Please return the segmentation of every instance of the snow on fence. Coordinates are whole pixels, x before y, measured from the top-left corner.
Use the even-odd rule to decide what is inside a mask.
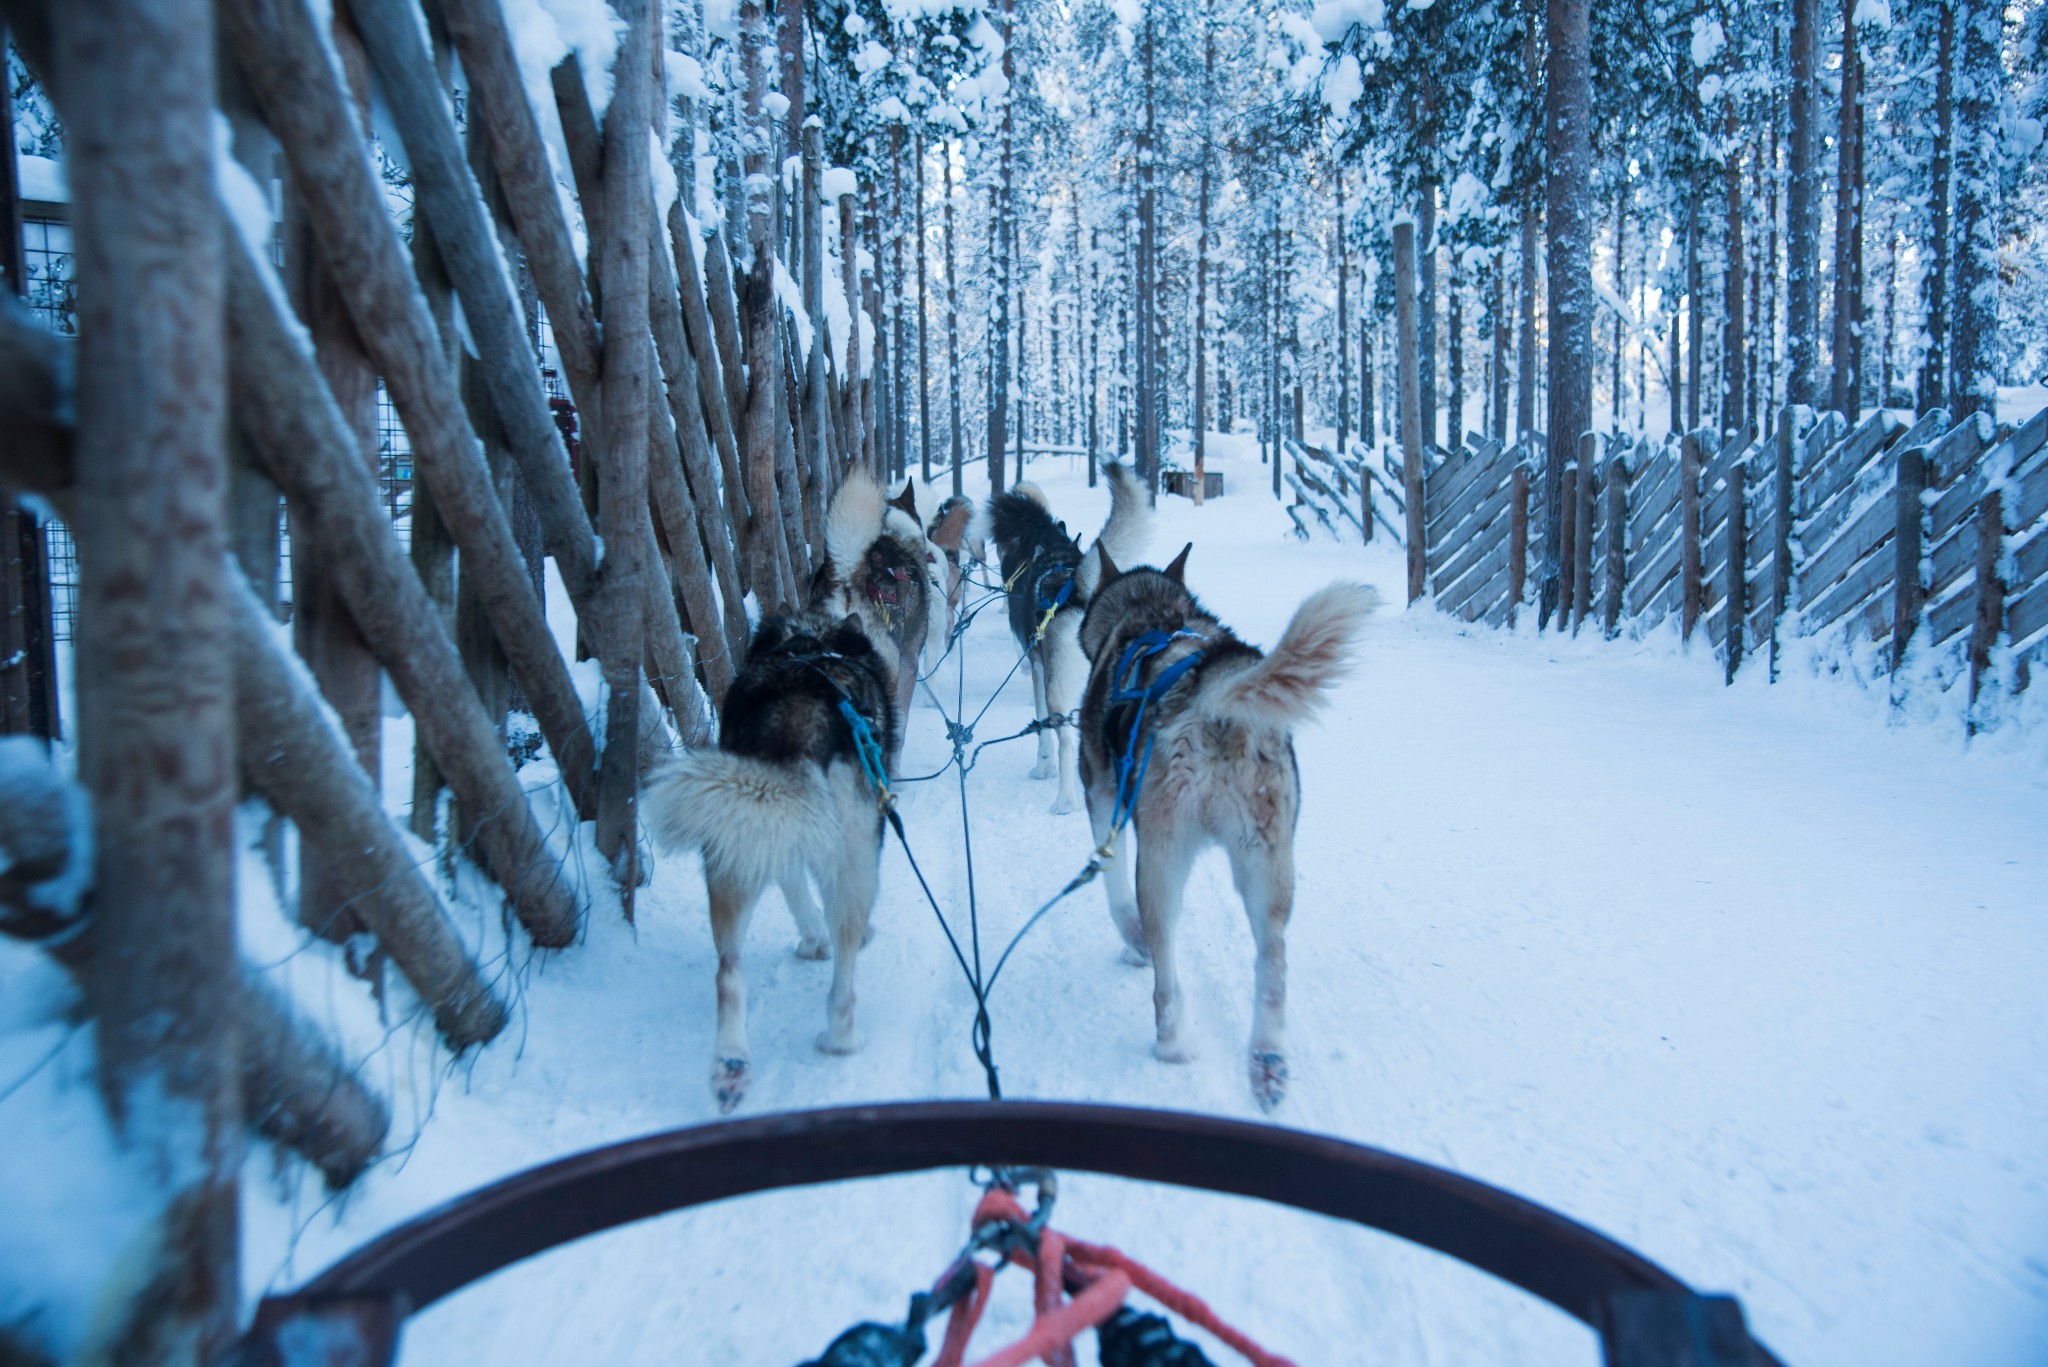
[[[1588,436],[1566,464],[1562,484],[1561,616],[1574,629],[1596,616],[1605,635],[1643,632],[1672,617],[1684,639],[1703,631],[1731,679],[1747,657],[1776,655],[1784,640],[1833,634],[1846,645],[1875,648],[1894,670],[1914,651],[1948,651],[1969,668],[1972,694],[1993,664],[2010,669],[2017,688],[2048,648],[2048,414],[2000,436],[1982,416],[1953,423],[1939,410],[1915,421],[1881,410],[1850,429],[1838,415],[1788,409],[1775,433],[1741,433],[1721,442],[1705,431],[1662,442]],[[1543,569],[1540,438],[1505,450],[1483,439],[1444,454],[1425,477],[1425,564],[1438,610],[1499,626],[1535,598]]]

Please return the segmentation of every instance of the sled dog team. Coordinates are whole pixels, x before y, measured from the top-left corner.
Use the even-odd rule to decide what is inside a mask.
[[[1184,583],[1189,547],[1162,569],[1138,566],[1153,519],[1149,492],[1125,468],[1109,466],[1112,512],[1085,553],[1034,485],[1020,484],[980,510],[956,495],[921,526],[909,483],[893,500],[864,472],[848,476],[827,512],[825,557],[801,609],[763,617],[721,711],[718,748],[688,750],[651,777],[642,805],[647,828],[666,849],[701,851],[718,965],[712,1087],[722,1111],[740,1104],[751,1076],[741,950],[752,909],[769,886],[779,888],[797,923],[799,956],[834,961],[821,1050],[856,1051],[854,960],[870,937],[884,827],[873,774],[894,774],[923,659],[942,658],[960,616],[969,565],[993,542],[1012,631],[1029,664],[1038,729],[1035,779],[1058,779],[1053,813],[1075,811],[1077,782],[1102,860],[1109,908],[1130,964],[1153,967],[1157,1058],[1172,1063],[1188,1059],[1173,937],[1194,858],[1212,842],[1226,850],[1257,948],[1248,1077],[1256,1100],[1270,1110],[1285,1093],[1285,931],[1294,897],[1293,839],[1301,796],[1291,730],[1313,714],[1342,673],[1376,594],[1360,584],[1333,583],[1302,602],[1271,654],[1245,642],[1201,605]]]

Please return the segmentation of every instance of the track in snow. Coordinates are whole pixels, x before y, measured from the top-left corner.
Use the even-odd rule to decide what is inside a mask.
[[[1842,682],[1721,688],[1718,669],[1658,641],[1634,647],[1503,634],[1388,607],[1368,628],[1361,670],[1299,744],[1305,790],[1291,959],[1291,1090],[1274,1121],[1376,1144],[1488,1179],[1594,1225],[1703,1287],[1742,1295],[1757,1334],[1797,1365],[2037,1362],[2048,1337],[2048,1079],[2048,802],[2041,776],[1921,726],[1887,727],[1881,705]],[[892,1318],[958,1247],[975,1193],[957,1173],[750,1198],[653,1222],[547,1255],[437,1306],[409,1328],[407,1362],[794,1364],[858,1318]],[[668,859],[640,901],[638,931],[600,913],[583,945],[542,965],[525,985],[523,1048],[502,1042],[445,1087],[410,1161],[309,1223],[285,1267],[286,1226],[307,1213],[251,1180],[251,1284],[290,1284],[389,1224],[518,1167],[615,1139],[717,1118],[709,1090],[713,959],[695,862]],[[1370,1233],[1251,1203],[1076,1175],[1062,1187],[1062,1227],[1128,1248],[1300,1363],[1595,1362],[1593,1337],[1562,1316],[1470,1270]],[[1006,1095],[1174,1107],[1255,1118],[1242,1066],[1251,999],[1251,937],[1218,853],[1191,880],[1183,931],[1192,1065],[1173,1069],[1151,1059],[1150,971],[1124,967],[1098,888],[1072,897],[1017,952],[994,997],[995,1044]],[[893,841],[873,941],[858,968],[864,1054],[836,1060],[814,1050],[830,968],[797,960],[788,916],[772,893],[755,915],[748,964],[756,1077],[745,1112],[984,1093],[967,1038],[972,1001]],[[1221,459],[1231,492],[1205,509],[1163,499],[1151,559],[1159,564],[1192,537],[1189,585],[1248,639],[1269,645],[1303,595],[1333,577],[1364,577],[1398,602],[1396,552],[1290,540],[1251,447]],[[1053,784],[1028,782],[1031,741],[991,748],[969,780],[985,955],[1087,859],[1086,815],[1049,816]],[[965,921],[956,788],[951,777],[905,790],[903,812],[917,854],[948,912]],[[966,697],[976,707],[1016,658],[998,609],[968,637]],[[1064,460],[1033,467],[1060,517],[1093,536],[1107,505]],[[938,717],[920,695],[903,768],[924,773],[947,755]],[[988,739],[1028,720],[1030,688],[1021,671],[979,729]],[[1023,1281],[1012,1278],[984,1333],[1023,1326]]]

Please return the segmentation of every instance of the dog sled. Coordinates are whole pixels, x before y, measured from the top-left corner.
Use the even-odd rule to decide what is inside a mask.
[[[1192,1367],[1212,1361],[1160,1317],[1123,1304],[1133,1286],[1173,1315],[1200,1325],[1258,1367],[1286,1367],[1328,1359],[1269,1354],[1202,1303],[1116,1251],[1066,1238],[1048,1224],[1056,1170],[1075,1170],[1259,1199],[1384,1231],[1487,1272],[1581,1320],[1600,1337],[1604,1367],[1777,1367],[1777,1359],[1750,1335],[1734,1298],[1700,1293],[1637,1253],[1576,1222],[1515,1195],[1425,1163],[1332,1138],[1241,1121],[1175,1112],[1036,1102],[896,1103],[792,1113],[702,1125],[605,1147],[528,1170],[474,1192],[373,1239],[295,1292],[264,1299],[239,1357],[249,1367],[385,1367],[397,1362],[406,1317],[501,1269],[558,1246],[653,1216],[763,1191],[948,1168],[991,1173],[970,1243],[929,1287],[915,1290],[905,1319],[854,1326],[805,1367],[906,1367],[927,1361],[924,1328],[950,1315],[937,1363],[957,1363],[990,1278],[1005,1263],[1024,1265],[1036,1281],[1032,1332],[977,1364],[1062,1361],[1069,1340],[1098,1325],[1105,1367]],[[1025,1213],[1017,1187],[1037,1187],[1037,1211]],[[1285,1325],[1258,1325],[1261,1338],[1283,1339]],[[1232,1307],[1234,1318],[1256,1317],[1257,1307]]]

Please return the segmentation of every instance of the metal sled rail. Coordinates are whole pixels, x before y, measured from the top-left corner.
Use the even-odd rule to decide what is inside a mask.
[[[1581,1224],[1506,1192],[1418,1161],[1332,1138],[1234,1120],[1166,1111],[1034,1102],[947,1102],[845,1107],[719,1122],[619,1143],[529,1170],[447,1204],[377,1238],[319,1275],[300,1292],[264,1302],[244,1361],[299,1364],[280,1350],[281,1328],[309,1317],[361,1331],[362,1363],[387,1363],[403,1317],[510,1264],[589,1235],[663,1213],[765,1190],[950,1167],[997,1164],[1079,1170],[1257,1198],[1381,1230],[1470,1264],[1555,1305],[1601,1335],[1606,1367],[1777,1367],[1777,1360],[1750,1336],[1732,1298],[1701,1295],[1649,1260]]]

